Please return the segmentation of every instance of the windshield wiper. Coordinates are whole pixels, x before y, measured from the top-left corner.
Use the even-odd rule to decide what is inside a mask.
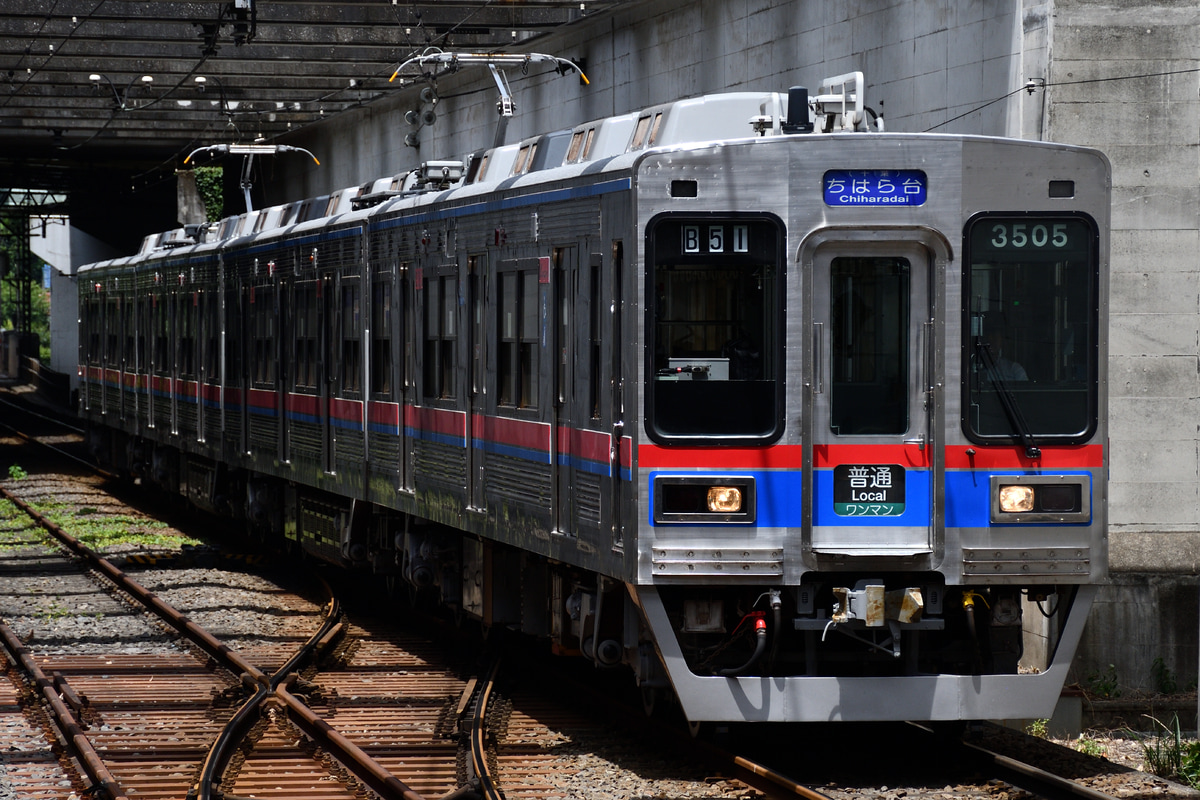
[[[997,393],[1004,411],[1025,449],[1025,456],[1030,459],[1039,459],[1042,451],[1035,445],[1033,436],[1023,415],[1019,405],[1005,381],[1001,378],[991,351],[990,345],[981,337],[976,337],[976,352]]]

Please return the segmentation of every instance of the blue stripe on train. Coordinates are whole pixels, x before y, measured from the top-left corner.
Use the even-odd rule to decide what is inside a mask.
[[[1016,475],[1029,474],[1021,471],[999,471],[995,470],[979,471],[947,471],[945,475],[945,527],[950,528],[981,528],[990,526],[990,476],[995,475]],[[1054,470],[1055,475],[1090,475],[1088,471],[1068,470]],[[1087,501],[1089,509],[1094,506],[1090,481]],[[1087,525],[1091,523],[1051,523],[1057,525]]]
[[[858,517],[836,515],[833,510],[833,470],[821,469],[814,472],[815,496],[814,525],[826,526],[922,527],[928,525],[931,512],[931,471],[909,469],[906,474],[906,495],[904,513],[896,516]],[[654,507],[654,477],[670,475],[694,477],[713,476],[753,476],[756,484],[757,506],[757,525],[761,527],[801,527],[803,523],[801,509],[802,477],[800,471],[738,471],[708,472],[659,470],[650,473],[650,510]],[[990,528],[990,479],[992,475],[1025,473],[989,470],[985,471],[946,471],[944,496],[946,528]],[[1088,475],[1087,471],[1062,470],[1054,474]],[[1088,505],[1095,505],[1089,489]]]

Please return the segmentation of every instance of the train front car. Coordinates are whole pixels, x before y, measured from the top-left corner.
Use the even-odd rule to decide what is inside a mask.
[[[643,245],[640,417],[635,468],[639,505],[636,598],[688,719],[758,721],[943,720],[1046,717],[1055,706],[1098,583],[1106,579],[1106,326],[1109,166],[1102,153],[1068,146],[978,137],[844,133],[772,137],[646,153],[635,170],[637,217]]]

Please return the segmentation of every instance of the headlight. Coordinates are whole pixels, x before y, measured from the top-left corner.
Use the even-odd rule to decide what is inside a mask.
[[[1016,485],[1000,486],[999,495],[1000,510],[1005,513],[1031,512],[1034,508],[1034,490],[1032,486]]]
[[[754,524],[756,516],[756,502],[755,479],[751,476],[656,475],[653,480],[653,499],[654,519],[656,523],[697,523],[708,524],[721,523]]]
[[[707,494],[707,507],[710,512],[719,513],[739,513],[742,509],[743,498],[741,488],[730,486],[715,486],[709,488]]]
[[[1062,475],[1043,474],[1039,475],[991,475],[990,521],[995,524],[1078,524],[1091,522],[1090,483],[1092,478],[1086,474]]]

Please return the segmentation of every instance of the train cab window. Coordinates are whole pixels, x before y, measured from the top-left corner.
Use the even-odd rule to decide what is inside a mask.
[[[538,305],[539,270],[537,258],[503,262],[499,271],[498,324],[498,350],[497,365],[498,401],[500,405],[519,408],[537,407],[540,380],[537,347],[539,336]]]
[[[770,215],[731,214],[707,217],[659,216],[649,224],[647,240],[647,294],[649,301],[647,332],[647,429],[651,439],[663,444],[764,444],[777,440],[783,429],[783,323],[784,271],[783,224]]]
[[[971,440],[982,443],[1082,442],[1093,433],[1097,418],[1098,366],[1098,283],[1097,236],[1094,222],[1080,215],[978,215],[967,224],[965,249],[963,359],[964,431]]]
[[[839,435],[901,434],[908,430],[909,328],[908,318],[911,266],[907,259],[896,257],[836,257],[831,264],[830,350],[831,356],[831,383],[830,418],[832,431]]]

